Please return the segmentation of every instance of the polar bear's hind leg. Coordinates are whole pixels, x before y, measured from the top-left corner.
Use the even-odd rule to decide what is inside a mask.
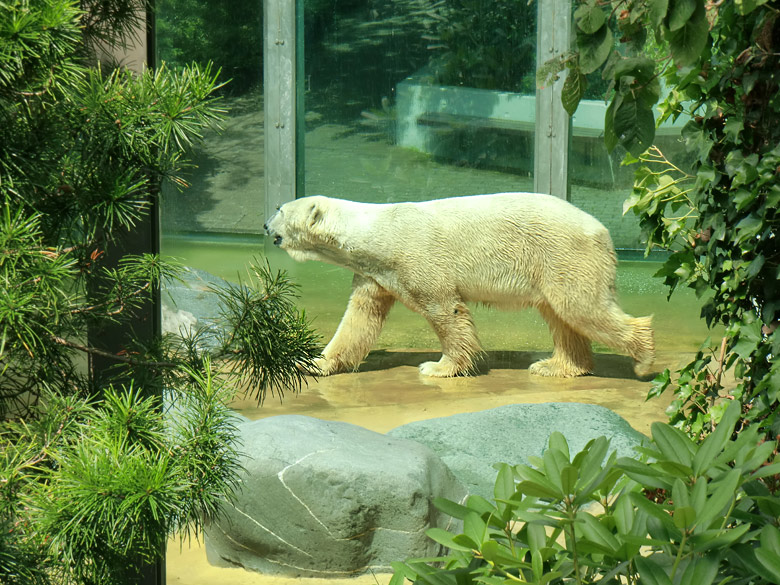
[[[553,353],[550,358],[538,361],[530,366],[529,372],[536,375],[554,377],[576,377],[590,373],[593,368],[592,352],[590,340],[570,327],[565,321],[561,319],[549,305],[545,305],[538,308],[547,323],[553,338]]]
[[[475,369],[475,359],[482,353],[471,313],[466,305],[461,300],[450,303],[443,303],[432,310],[430,309],[422,312],[435,331],[440,340],[442,347],[442,358],[437,362],[425,362],[419,366],[420,374],[435,377],[451,377],[473,373]]]

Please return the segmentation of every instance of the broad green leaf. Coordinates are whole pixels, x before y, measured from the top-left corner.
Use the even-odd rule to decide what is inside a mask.
[[[742,524],[733,529],[728,530],[714,529],[704,531],[693,535],[690,541],[693,547],[694,552],[701,553],[711,550],[721,550],[727,547],[731,547],[745,535],[751,528],[751,524]]]
[[[527,549],[516,549],[515,554],[506,546],[492,540],[483,543],[481,550],[482,555],[486,560],[500,565],[505,568],[524,568],[528,567],[528,563],[521,561]]]
[[[452,517],[461,520],[465,519],[466,515],[472,511],[467,507],[456,503],[446,499],[437,497],[433,501],[434,506],[439,510]]]
[[[635,559],[635,564],[642,580],[642,585],[673,585],[671,580],[666,573],[662,566],[658,564],[656,560],[652,557],[646,557],[640,556]]]
[[[606,15],[599,5],[598,7],[595,2],[590,2],[585,4],[580,5],[574,13],[574,20],[578,28],[585,34],[593,34],[600,30],[607,20]]]
[[[680,29],[668,32],[666,36],[675,64],[679,67],[685,67],[693,65],[700,59],[709,39],[709,24],[706,17],[706,12],[702,3],[697,2],[695,11],[689,20]]]
[[[682,481],[680,478],[675,478],[672,488],[672,499],[675,508],[690,506],[690,499],[687,486]]]
[[[436,542],[450,549],[465,552],[470,552],[475,547],[471,546],[465,546],[455,541],[455,535],[452,534],[442,529],[434,527],[426,530],[426,535]]]
[[[574,115],[581,100],[585,93],[588,84],[586,76],[581,73],[578,69],[570,69],[564,82],[561,95],[561,99],[564,109],[570,116]]]
[[[647,16],[653,28],[657,28],[667,16],[669,0],[647,0]]]
[[[614,44],[613,34],[608,26],[604,26],[593,34],[587,34],[581,33],[577,35],[577,44],[579,51],[579,63],[580,69],[583,74],[587,74],[591,73],[603,65],[609,56],[613,48]]]
[[[634,510],[630,499],[626,493],[622,493],[613,504],[613,515],[618,532],[618,533],[623,535],[631,533],[635,518]]]
[[[547,546],[547,533],[543,525],[529,523],[526,527],[528,544],[532,553],[535,553],[540,551]]]
[[[761,546],[766,549],[776,554],[780,555],[780,530],[774,526],[770,525],[767,525],[762,528],[760,538]]]
[[[686,568],[680,580],[681,583],[700,585],[711,585],[714,581],[718,573],[719,563],[717,557],[705,557],[693,558]]]
[[[636,99],[623,99],[622,103],[618,106],[614,114],[614,123],[613,130],[622,146],[634,156],[639,156],[652,145],[655,135],[655,122],[652,109],[644,106]]]
[[[731,403],[713,432],[701,443],[693,458],[692,469],[695,476],[700,476],[704,474],[714,462],[716,458],[723,450],[729,441],[741,411],[741,403],[738,401],[731,401]]]
[[[700,518],[700,523],[702,518],[706,511],[707,501],[707,493],[709,485],[706,478],[699,478],[695,483],[690,493],[690,504],[694,509],[698,518]]]
[[[683,506],[679,507],[675,506],[673,517],[674,525],[682,531],[688,531],[696,524],[696,513],[692,506]]]
[[[605,145],[609,153],[612,152],[619,142],[619,138],[615,132],[614,127],[614,119],[615,101],[613,100],[609,105],[605,113],[604,136]]]
[[[658,447],[665,458],[671,461],[687,466],[691,467],[695,446],[683,431],[667,424],[655,422],[651,426],[651,431],[653,440]]]
[[[563,491],[562,480],[562,470],[570,465],[570,460],[566,455],[557,449],[549,448],[543,453],[543,462],[544,474],[549,481],[559,489]]]
[[[644,486],[649,488],[666,489],[670,486],[665,473],[646,464],[627,457],[618,459],[617,465],[631,478]]]
[[[496,507],[491,502],[479,495],[472,494],[467,497],[466,506],[471,510],[482,516],[489,514],[495,514],[497,511]]]
[[[585,448],[575,456],[573,463],[579,470],[579,474],[583,482],[590,482],[602,472],[602,467],[609,448],[609,441],[605,436],[601,436],[588,442]]]
[[[465,535],[478,546],[474,548],[479,548],[486,539],[488,532],[487,526],[480,516],[476,513],[472,512],[465,517],[463,530]]]
[[[558,500],[563,498],[562,492],[554,486],[548,483],[540,483],[532,481],[522,481],[518,484],[518,488],[524,495],[540,498]]]
[[[564,494],[574,494],[578,478],[578,472],[577,468],[571,465],[568,465],[561,470],[561,487]]]
[[[540,551],[537,550],[532,552],[531,558],[532,562],[532,571],[535,581],[538,581],[542,578],[544,570],[543,563],[543,559]]]
[[[717,481],[711,484],[712,494],[708,499],[707,504],[701,515],[700,522],[705,526],[712,520],[723,515],[735,497],[737,489],[741,480],[741,475],[738,469],[732,469]]]
[[[602,548],[606,552],[613,555],[620,549],[620,543],[610,531],[606,528],[593,516],[587,513],[578,514],[578,518],[582,523],[577,525],[586,539]]]
[[[771,574],[776,583],[780,583],[780,555],[762,546],[755,550],[755,555],[765,570]]]
[[[657,519],[667,525],[672,524],[672,520],[665,506],[652,502],[646,498],[643,494],[632,492],[629,496],[634,506],[645,511],[648,515]]]
[[[548,441],[549,449],[555,450],[559,451],[568,462],[570,459],[570,452],[568,443],[564,435],[557,431],[555,431],[550,434]]]
[[[514,472],[511,466],[507,464],[500,464],[494,488],[494,496],[496,500],[509,500],[515,492]]]
[[[693,14],[696,8],[697,0],[671,0],[671,4],[668,16],[668,26],[671,31],[675,31],[683,27],[689,20]]]

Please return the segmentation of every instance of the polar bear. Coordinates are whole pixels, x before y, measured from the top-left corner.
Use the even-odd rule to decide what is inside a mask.
[[[503,193],[448,198],[414,203],[373,204],[319,196],[304,197],[282,205],[264,227],[272,242],[298,261],[317,260],[347,268],[354,273],[351,297],[337,331],[316,362],[317,374],[326,375],[356,369],[370,351],[394,302],[398,301],[425,317],[437,334],[443,350],[439,362],[425,362],[418,367],[423,375],[442,377],[466,375],[475,371],[475,360],[482,352],[468,303],[475,302],[507,310],[536,307],[549,325],[554,345],[552,356],[530,365],[530,373],[543,376],[572,377],[589,373],[593,368],[591,341],[596,341],[633,356],[638,377],[649,373],[655,356],[651,317],[633,318],[618,307],[615,284],[617,259],[608,231],[598,220],[558,197],[527,193]]]

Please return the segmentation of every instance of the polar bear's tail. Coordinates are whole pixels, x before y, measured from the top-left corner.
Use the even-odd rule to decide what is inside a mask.
[[[644,377],[650,374],[655,360],[655,351],[654,336],[652,326],[652,316],[630,318],[628,321],[631,332],[631,338],[630,345],[628,349],[630,354],[635,359],[634,370],[638,377]]]

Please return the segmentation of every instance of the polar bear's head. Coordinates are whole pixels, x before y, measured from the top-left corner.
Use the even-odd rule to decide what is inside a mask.
[[[284,250],[293,258],[299,261],[310,260],[322,260],[320,253],[324,249],[340,247],[335,237],[339,230],[333,222],[338,210],[333,208],[332,199],[321,196],[309,196],[283,204],[279,209],[264,225],[267,234],[276,246]]]

